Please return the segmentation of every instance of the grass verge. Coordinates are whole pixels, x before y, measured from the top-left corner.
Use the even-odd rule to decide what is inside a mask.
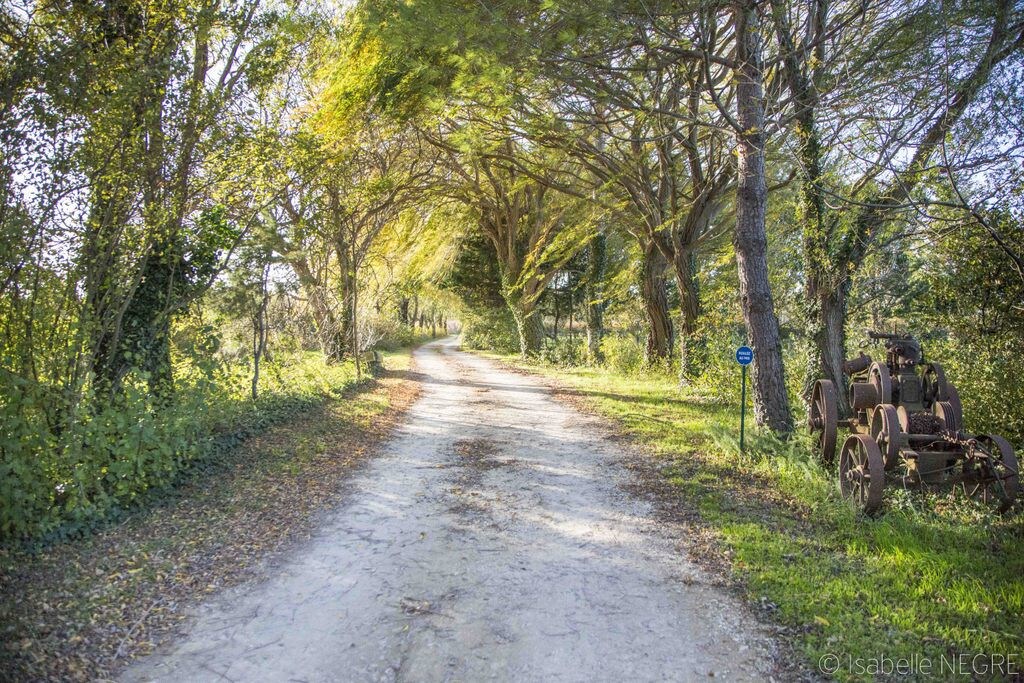
[[[316,514],[338,502],[340,479],[384,438],[419,391],[410,371],[411,358],[408,349],[385,354],[385,375],[349,390],[259,434],[224,454],[212,471],[200,471],[168,495],[133,513],[118,523],[79,539],[57,541],[40,548],[0,547],[0,680],[92,680],[112,676],[129,659],[149,652],[188,613],[188,607],[206,595],[259,575],[263,567],[290,545],[309,536]]]
[[[672,378],[661,376],[628,377],[593,368],[558,368],[494,356],[511,365],[549,377],[569,400],[612,420],[621,432],[647,448],[667,489],[696,513],[701,528],[713,538],[703,549],[713,549],[749,597],[791,634],[794,648],[806,657],[806,669],[841,680],[914,679],[927,680],[1012,679],[1024,669],[1024,524],[1021,514],[1000,518],[982,507],[942,494],[928,495],[887,488],[885,513],[875,520],[856,513],[836,492],[834,475],[815,462],[806,436],[785,444],[756,434],[742,457],[737,449],[738,407],[709,403],[681,392]]]

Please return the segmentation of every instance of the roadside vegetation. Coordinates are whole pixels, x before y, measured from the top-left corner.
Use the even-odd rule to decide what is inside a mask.
[[[109,678],[132,658],[148,653],[188,615],[190,608],[213,593],[263,575],[266,566],[308,536],[318,515],[341,502],[343,477],[376,450],[420,389],[411,376],[409,347],[384,354],[384,368],[378,377],[345,384],[334,383],[318,400],[292,404],[292,409],[275,413],[275,425],[263,425],[258,435],[241,438],[177,477],[175,488],[149,494],[144,505],[121,511],[117,518],[95,523],[90,533],[28,546],[0,548],[0,641],[0,680],[46,680],[83,681]]]
[[[839,496],[834,472],[818,463],[808,439],[801,436],[784,443],[766,434],[748,434],[745,454],[738,448],[738,403],[710,402],[699,395],[679,391],[674,377],[663,373],[622,373],[613,369],[528,363],[506,354],[501,360],[553,379],[564,397],[582,408],[609,418],[618,430],[651,455],[653,468],[671,484],[671,495],[680,497],[699,514],[693,522],[695,557],[711,553],[728,567],[749,600],[769,619],[785,626],[806,657],[805,667],[813,671],[823,656],[833,654],[869,662],[884,656],[894,661],[926,658],[935,663],[935,679],[956,679],[948,668],[943,676],[938,668],[943,657],[951,668],[958,654],[1017,653],[1022,647],[1020,621],[1024,608],[1024,523],[1017,517],[996,516],[988,507],[947,494],[924,495],[896,490],[882,518],[866,518]],[[871,675],[852,676],[839,671],[838,680],[872,679]]]
[[[370,374],[371,350],[399,346],[445,329],[448,296],[421,280],[418,263],[439,256],[426,245],[409,246],[407,226],[397,219],[412,195],[397,197],[387,188],[405,158],[333,153],[331,140],[310,135],[297,110],[309,102],[319,53],[330,44],[338,17],[327,7],[290,8],[287,3],[172,2],[152,7],[143,3],[15,3],[0,10],[0,545],[32,544],[79,534],[145,502],[153,491],[166,491],[247,436],[337,398]]]

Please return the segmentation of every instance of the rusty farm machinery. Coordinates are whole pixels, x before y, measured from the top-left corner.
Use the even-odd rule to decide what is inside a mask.
[[[824,463],[835,463],[840,426],[849,431],[839,450],[838,475],[841,494],[866,512],[871,514],[881,507],[886,480],[904,487],[925,488],[950,487],[1005,512],[1012,506],[1019,488],[1018,463],[1013,448],[1004,438],[994,435],[970,435],[963,430],[963,413],[956,387],[947,380],[940,364],[925,361],[919,342],[910,335],[869,332],[871,338],[885,342],[886,360],[878,363],[863,353],[844,364],[843,371],[849,381],[850,418],[838,419],[836,386],[829,380],[818,380],[813,386],[808,423]]]

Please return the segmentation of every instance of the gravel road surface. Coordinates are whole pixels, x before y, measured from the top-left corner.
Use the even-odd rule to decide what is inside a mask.
[[[630,474],[622,465],[622,445],[609,440],[599,422],[554,399],[542,383],[458,350],[455,338],[423,346],[415,355],[425,390],[385,449],[345,483],[345,503],[325,515],[312,539],[267,570],[267,579],[223,592],[200,607],[179,637],[124,671],[124,681],[506,681],[763,680],[771,670],[771,640],[735,597],[715,585],[654,517],[651,505],[626,492]]]

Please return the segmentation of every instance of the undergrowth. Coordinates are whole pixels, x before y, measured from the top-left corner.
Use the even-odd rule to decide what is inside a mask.
[[[85,400],[74,419],[64,420],[64,429],[53,428],[44,420],[49,411],[34,404],[47,400],[44,393],[28,387],[6,395],[0,403],[0,452],[0,539],[9,542],[44,542],[82,533],[117,516],[145,498],[169,489],[193,470],[215,466],[219,456],[253,434],[343,394],[357,382],[354,363],[326,363],[320,353],[298,352],[278,355],[262,366],[258,398],[252,400],[249,369],[242,364],[203,368],[182,364],[172,398],[161,400],[148,394],[143,381],[127,385],[115,404],[94,412]]]

